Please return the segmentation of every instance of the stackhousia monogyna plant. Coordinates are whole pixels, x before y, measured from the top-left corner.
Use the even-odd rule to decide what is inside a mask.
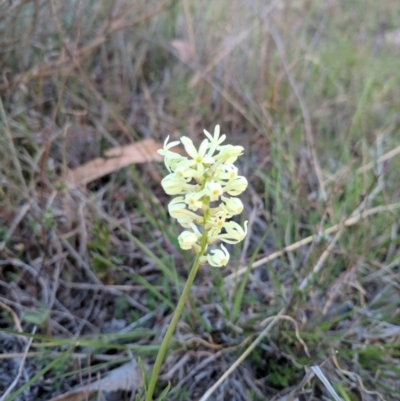
[[[222,243],[219,249],[214,246],[220,241],[231,244],[235,244],[243,240],[247,232],[247,220],[243,228],[237,223],[230,220],[233,216],[241,213],[243,209],[243,204],[236,196],[240,195],[246,188],[248,183],[245,177],[238,175],[238,170],[234,163],[244,150],[243,146],[222,145],[227,135],[220,135],[220,126],[216,125],[213,136],[204,129],[205,138],[197,150],[190,138],[184,136],[178,141],[168,143],[168,136],[162,149],[157,152],[164,157],[164,162],[169,174],[162,180],[161,184],[168,195],[177,195],[168,205],[169,214],[179,222],[185,230],[179,235],[178,240],[181,248],[193,251],[196,257],[179,301],[163,340],[155,362],[146,393],[146,401],[151,401],[157,380],[160,368],[170,341],[180,317],[198,269],[201,264],[209,264],[215,267],[225,266],[229,262],[230,254]],[[170,149],[182,143],[188,156],[183,156]]]

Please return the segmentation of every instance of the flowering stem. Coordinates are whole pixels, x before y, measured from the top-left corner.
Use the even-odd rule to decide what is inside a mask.
[[[156,386],[158,375],[170,341],[181,315],[190,291],[192,285],[196,276],[200,263],[200,257],[204,255],[206,249],[208,233],[204,230],[201,240],[201,250],[197,255],[188,277],[176,308],[170,323],[164,337],[157,355],[146,394],[145,401],[152,401],[152,397]]]
[[[229,195],[236,196],[243,192],[248,184],[246,178],[237,175],[237,169],[233,164],[244,151],[243,146],[221,145],[225,139],[225,135],[220,136],[220,126],[216,125],[213,136],[204,130],[207,139],[203,140],[197,151],[192,140],[185,136],[179,141],[175,141],[168,144],[168,136],[164,144],[164,148],[157,151],[164,157],[164,162],[170,174],[163,178],[161,184],[168,195],[179,195],[170,202],[168,206],[169,214],[174,218],[185,228],[191,229],[182,232],[178,238],[179,244],[182,249],[190,249],[197,253],[194,263],[158,352],[146,393],[145,401],[152,401],[159,372],[171,339],[181,315],[199,267],[200,263],[207,263],[215,267],[227,266],[230,256],[228,251],[222,244],[220,249],[213,249],[206,255],[207,246],[213,244],[219,239],[225,242],[234,244],[243,240],[247,231],[247,221],[244,229],[234,221],[226,221],[243,210],[243,203],[239,200],[223,196],[225,192]],[[182,143],[189,157],[183,156],[169,150],[180,143]],[[220,197],[222,201],[217,207],[210,208],[210,202],[217,202]],[[202,234],[197,226],[203,226]],[[227,232],[221,234],[223,228]]]

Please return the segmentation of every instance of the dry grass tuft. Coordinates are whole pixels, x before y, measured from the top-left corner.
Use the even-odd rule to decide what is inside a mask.
[[[246,160],[240,167],[251,183],[244,199],[250,234],[242,247],[232,248],[233,262],[223,271],[205,267],[200,271],[163,369],[159,392],[171,381],[169,400],[326,400],[334,394],[319,378],[324,377],[343,401],[399,400],[399,208],[399,95],[398,42],[392,40],[399,28],[400,5],[394,1],[355,0],[351,2],[317,1],[222,1],[209,4],[187,0],[118,1],[0,0],[0,350],[0,400],[45,401],[94,382],[139,357],[151,366],[183,284],[192,257],[178,248],[178,229],[165,213],[168,199],[158,184],[164,173],[160,164],[145,158],[124,160],[122,169],[112,159],[116,150],[136,149],[139,143],[155,144],[187,134],[196,141],[204,127],[210,129],[218,122],[234,143],[246,146]],[[72,183],[63,179],[93,163],[105,159],[110,170],[94,172],[90,179]],[[134,400],[135,392],[124,389],[106,397]]]

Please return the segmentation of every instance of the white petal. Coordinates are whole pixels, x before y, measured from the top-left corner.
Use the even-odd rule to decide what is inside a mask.
[[[222,245],[221,246],[222,250],[216,249],[218,250],[211,250],[209,255],[208,253],[207,258],[207,259],[210,265],[215,267],[219,267],[224,266],[229,262],[229,257],[230,257],[229,253],[226,248]]]
[[[236,196],[240,194],[247,188],[248,184],[248,182],[246,178],[242,176],[238,176],[233,180],[226,185],[224,189],[229,194],[233,196]]]
[[[178,210],[185,209],[186,205],[184,202],[184,198],[182,195],[171,200],[168,205],[168,210],[170,211],[174,211]]]
[[[220,126],[218,123],[215,127],[214,132],[214,140],[218,140],[220,133]]]
[[[191,249],[193,245],[197,242],[198,238],[196,234],[190,231],[183,231],[178,237],[179,244],[182,249],[186,249],[187,250]]]
[[[185,136],[183,136],[182,138],[181,136],[181,141],[188,155],[192,157],[194,159],[197,157],[198,153],[191,139]]]
[[[225,207],[228,213],[235,215],[240,214],[243,210],[244,206],[240,199],[236,198],[229,198],[222,196],[221,198],[224,203],[225,203]]]
[[[213,181],[209,182],[208,182],[206,186],[206,193],[210,198],[211,201],[216,201],[221,196],[223,192],[221,184],[217,182]]]
[[[184,187],[186,183],[182,180],[178,179],[174,174],[168,174],[161,182],[161,184],[165,192],[170,195],[175,195],[184,192]]]
[[[203,131],[205,135],[210,141],[211,142],[213,141],[213,137],[211,135],[208,131],[204,129]]]
[[[199,150],[198,154],[203,157],[204,157],[205,154],[209,146],[209,142],[206,138],[205,140],[203,140],[199,148]]]

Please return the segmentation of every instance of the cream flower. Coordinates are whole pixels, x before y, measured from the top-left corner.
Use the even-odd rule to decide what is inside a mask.
[[[218,169],[214,175],[214,179],[215,178],[219,180],[224,180],[231,181],[237,178],[238,174],[237,175],[238,171],[237,167],[232,164],[227,165],[223,164],[218,167]]]
[[[231,244],[235,244],[242,241],[245,237],[247,233],[247,229],[248,221],[245,221],[244,225],[244,229],[236,222],[231,221],[225,223],[223,227],[227,232],[223,234],[219,234],[209,238],[210,243],[213,243],[218,240]]]
[[[174,169],[174,173],[176,176],[176,177],[181,179],[185,181],[186,182],[190,182],[197,174],[196,170],[189,168],[185,167],[180,164],[179,167],[178,167]]]
[[[223,196],[221,196],[221,200],[225,203],[224,204],[223,208],[227,211],[226,212],[232,215],[236,215],[241,213],[242,212],[244,207],[243,204],[240,199],[236,198],[230,198]]]
[[[203,192],[191,192],[193,193],[188,193],[185,197],[185,202],[188,206],[189,209],[195,211],[202,207],[203,205],[203,203],[201,199],[203,195]]]
[[[208,197],[209,195],[210,201],[217,201],[221,195],[222,195],[223,191],[221,184],[215,181],[211,181],[206,184],[205,192]]]
[[[231,164],[235,162],[238,156],[242,155],[245,149],[241,146],[226,145],[218,147],[218,150],[220,150],[220,153],[214,157],[216,161],[222,160],[221,161],[226,164]]]
[[[212,249],[206,254],[208,246],[219,241],[235,244],[243,240],[247,232],[247,220],[243,228],[237,223],[229,220],[232,216],[240,214],[243,210],[243,203],[238,199],[233,197],[244,191],[248,184],[246,178],[238,175],[238,170],[234,163],[244,150],[243,146],[222,145],[226,138],[225,134],[220,136],[220,128],[217,124],[212,135],[204,129],[205,138],[197,150],[190,138],[184,136],[180,139],[189,157],[182,156],[169,150],[180,142],[168,142],[169,138],[165,141],[163,149],[158,151],[164,158],[165,165],[170,173],[161,182],[165,192],[171,195],[179,195],[169,203],[168,208],[169,214],[179,222],[186,230],[179,235],[178,239],[181,249],[189,249],[198,254],[202,264],[207,262],[213,266],[225,266],[229,261],[229,252],[222,244],[221,249]],[[210,202],[218,202],[214,208],[210,206]]]
[[[209,254],[207,255],[207,259],[210,265],[216,267],[220,267],[225,266],[228,264],[230,256],[228,251],[227,250],[224,246],[225,245],[221,245],[221,250],[217,249],[215,250],[211,250]]]
[[[192,160],[188,160],[181,164],[188,167],[193,166],[193,165],[197,167],[197,173],[202,176],[204,172],[204,164],[213,164],[214,162],[213,158],[205,155],[209,145],[209,141],[206,139],[201,143],[198,152],[190,138],[183,136],[185,137],[181,137],[181,141],[184,146],[186,151],[192,158]]]
[[[226,221],[227,215],[225,211],[219,211],[219,212],[215,214],[215,216],[209,218],[209,219],[205,227],[211,231],[209,233],[210,237],[218,235],[224,226]]]
[[[208,156],[212,157],[218,146],[226,139],[226,135],[222,135],[220,138],[220,126],[218,125],[217,124],[214,130],[214,134],[212,137],[209,132],[205,130],[203,131],[207,138],[209,139],[210,143],[210,147],[208,152],[207,155]]]
[[[248,184],[248,182],[246,178],[242,176],[238,176],[238,177],[231,181],[222,189],[230,195],[235,196],[239,195],[247,188]]]
[[[185,193],[196,188],[196,186],[191,184],[188,184],[185,180],[175,173],[171,173],[162,179],[161,184],[165,192],[170,195],[175,195]]]
[[[182,195],[171,200],[168,205],[168,209],[170,214],[171,214],[171,212],[177,211],[185,209],[186,205],[184,201],[184,197]]]
[[[175,195],[184,192],[184,188],[186,184],[186,182],[173,174],[170,174],[163,178],[164,179],[160,182],[165,192],[170,195]]]
[[[168,144],[169,136],[167,136],[166,140],[165,140],[163,149],[159,149],[157,152],[161,155],[164,156],[164,162],[170,174],[177,162],[182,161],[187,159],[187,158],[180,155],[180,154],[170,151],[171,148],[176,146],[181,142],[179,141],[175,141]]]
[[[202,223],[202,217],[190,211],[186,210],[186,204],[183,196],[174,199],[169,203],[168,208],[169,214],[174,218],[178,220],[179,224],[186,228],[191,228],[191,226],[195,221],[198,225]]]
[[[168,144],[169,138],[169,136],[168,135],[165,141],[164,140],[164,145],[163,149],[161,149],[157,150],[157,154],[158,153],[166,158],[177,157],[182,157],[182,156],[174,152],[171,152],[169,149],[178,145],[179,145],[180,141],[175,141]]]
[[[188,231],[183,231],[178,237],[179,244],[182,249],[184,249],[188,250],[192,248],[194,244],[198,241],[198,237],[194,232]]]

